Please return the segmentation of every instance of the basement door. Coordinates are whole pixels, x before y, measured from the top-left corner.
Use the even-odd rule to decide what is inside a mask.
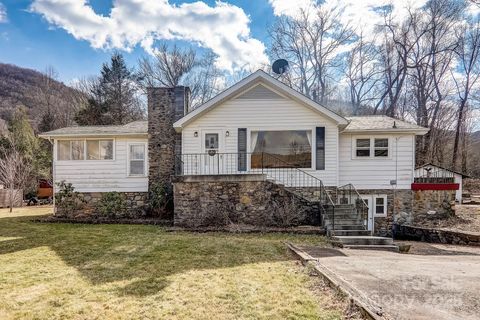
[[[222,153],[224,149],[223,142],[223,136],[221,130],[204,130],[202,136],[203,134],[203,145],[202,168],[202,174],[211,175],[221,174],[225,174],[224,161],[224,154]]]
[[[372,195],[361,195],[361,198],[364,200],[368,207],[368,217],[366,222],[368,230],[374,232],[374,201],[375,197]]]

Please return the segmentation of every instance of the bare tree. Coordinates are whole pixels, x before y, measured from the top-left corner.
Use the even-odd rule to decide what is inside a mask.
[[[19,149],[14,137],[10,134],[7,135],[8,148],[2,148],[0,155],[0,181],[8,191],[8,202],[11,213],[16,201],[19,198],[23,200],[23,192],[30,184],[32,180],[32,166],[31,161],[26,158]]]
[[[339,56],[354,34],[350,27],[341,23],[340,16],[341,12],[340,8],[328,9],[320,5],[307,11],[303,10],[298,17],[281,17],[270,31],[272,42],[269,55],[275,58],[285,58],[292,64],[288,75],[281,79],[291,86],[317,101],[324,102],[330,94],[331,83],[336,69],[341,67]]]
[[[182,49],[175,45],[170,49],[166,43],[163,43],[155,50],[153,60],[149,58],[142,58],[139,62],[139,73],[141,78],[141,82],[143,87],[161,86],[172,87],[179,85],[183,77],[191,71],[196,66],[196,56],[195,52],[192,48]]]
[[[347,55],[345,73],[348,84],[350,100],[353,108],[353,114],[355,115],[359,113],[360,107],[374,100],[375,96],[377,84],[380,82],[381,69],[377,60],[377,49],[374,42],[367,42],[361,33],[359,39]]]
[[[190,100],[190,106],[194,107],[205,102],[218,93],[218,91],[224,87],[221,80],[224,75],[215,65],[215,61],[217,57],[213,52],[208,52],[202,57],[198,57],[192,48],[181,49],[176,46],[169,48],[166,44],[162,44],[155,52],[153,59],[145,57],[139,60],[139,80],[140,86],[144,89],[157,86],[172,87],[183,85],[190,87],[191,91]]]
[[[458,111],[458,118],[455,130],[455,135],[452,159],[452,167],[456,168],[458,163],[459,155],[460,140],[462,132],[462,127],[465,121],[465,115],[468,111],[470,96],[472,90],[479,80],[480,74],[480,23],[478,20],[475,22],[471,21],[460,28],[457,33],[458,37],[458,45],[455,51],[457,57],[459,70],[461,70],[460,76],[452,72],[455,84],[459,102]],[[464,164],[462,169],[466,171],[466,164]],[[464,144],[464,152],[466,152],[466,148]],[[465,163],[466,159],[462,161]]]

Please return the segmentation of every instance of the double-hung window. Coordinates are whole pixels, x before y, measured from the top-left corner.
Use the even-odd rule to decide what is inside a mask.
[[[356,138],[355,141],[355,148],[354,152],[355,158],[389,158],[389,138]]]
[[[369,138],[367,139],[357,139],[356,142],[356,157],[370,157],[370,140]]]
[[[374,212],[376,216],[386,216],[387,214],[387,196],[381,195],[383,196],[378,196],[374,197],[375,202],[374,203]]]
[[[146,160],[146,144],[129,144],[129,176],[144,176],[146,173],[146,164],[145,166]]]

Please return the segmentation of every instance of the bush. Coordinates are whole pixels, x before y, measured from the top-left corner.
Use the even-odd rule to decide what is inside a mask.
[[[105,216],[110,218],[114,218],[117,216],[121,216],[125,214],[127,210],[127,204],[125,198],[123,194],[118,192],[106,192],[108,193],[103,193],[101,198],[98,202],[96,206],[96,210],[100,215]]]
[[[155,183],[151,185],[149,193],[148,212],[149,210],[150,215],[157,217],[168,218],[173,211],[173,192],[172,188],[168,186],[161,183]]]
[[[55,196],[55,204],[57,208],[58,215],[71,215],[75,213],[79,210],[83,208],[85,202],[82,198],[78,192],[77,193],[71,183],[67,183],[64,181],[60,181],[57,185],[59,189]]]

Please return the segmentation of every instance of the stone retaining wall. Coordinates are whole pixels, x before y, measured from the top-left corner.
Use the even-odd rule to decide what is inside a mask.
[[[480,246],[480,233],[472,233],[460,232],[444,230],[423,228],[404,225],[395,225],[395,237],[396,239],[421,241],[433,243],[451,244],[470,245]]]
[[[79,209],[71,213],[62,212],[60,208],[57,206],[55,215],[64,217],[81,219],[82,218],[99,216],[96,210],[96,207],[101,198],[104,193],[98,192],[79,192],[79,199],[81,199],[81,204],[79,205]],[[125,197],[127,211],[123,213],[118,213],[117,218],[141,218],[145,216],[145,208],[148,198],[148,192],[124,192],[120,193]]]
[[[223,226],[231,224],[242,224],[247,225],[276,227],[306,225],[315,225],[320,223],[318,204],[307,201],[281,186],[266,180],[265,175],[246,175],[187,176],[174,178],[174,225],[189,228],[194,228],[210,226]]]

